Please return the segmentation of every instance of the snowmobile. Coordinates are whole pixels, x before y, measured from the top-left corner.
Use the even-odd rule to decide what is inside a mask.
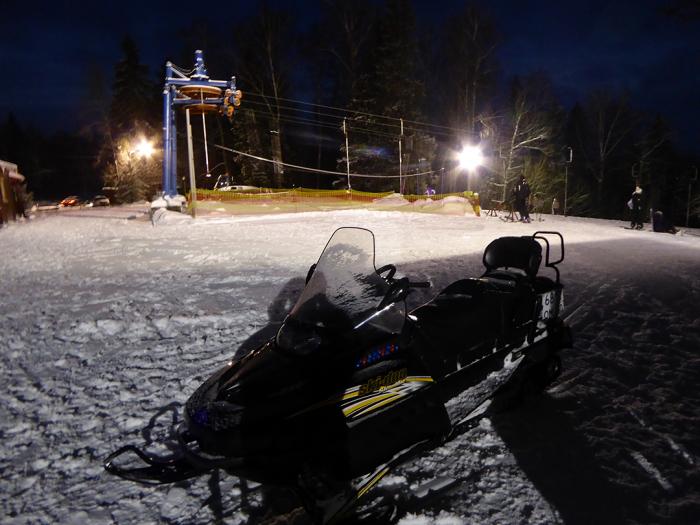
[[[477,278],[465,278],[452,283],[429,302],[407,312],[406,297],[415,288],[431,286],[399,275],[394,264],[375,269],[373,233],[365,228],[340,228],[332,235],[316,264],[310,267],[303,292],[274,337],[243,357],[230,361],[203,383],[186,402],[182,423],[177,430],[178,451],[169,457],[155,456],[128,444],[105,459],[105,470],[124,478],[147,483],[171,483],[219,469],[258,483],[294,487],[308,513],[319,523],[337,522],[350,515],[360,499],[393,467],[450,438],[485,411],[498,394],[544,388],[560,374],[559,349],[572,346],[571,332],[560,317],[563,306],[563,290],[557,265],[564,260],[564,239],[558,232],[539,232],[527,237],[501,237],[489,243],[483,255],[484,274]],[[558,259],[550,258],[550,243],[558,240]],[[544,249],[544,266],[550,269],[551,276],[538,276]]]

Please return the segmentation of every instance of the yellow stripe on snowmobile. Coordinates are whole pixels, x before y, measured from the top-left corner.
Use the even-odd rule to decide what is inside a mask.
[[[348,415],[351,417],[359,417],[369,412],[373,411],[380,406],[383,406],[398,400],[405,396],[402,394],[395,393],[389,397],[382,399],[375,399],[373,403],[363,407],[358,407],[353,409]]]
[[[380,401],[390,398],[396,397],[398,394],[394,392],[385,392],[372,396],[372,397],[363,399],[356,403],[350,405],[350,406],[343,408],[343,412],[346,417],[359,410]]]
[[[432,378],[428,376],[413,376],[410,381],[415,385],[409,385],[404,382],[393,386],[385,390],[378,394],[363,398],[361,401],[350,404],[343,407],[343,412],[346,417],[352,416],[356,417],[378,409],[402,398],[411,392],[422,387],[425,383],[434,382]]]
[[[380,481],[383,476],[389,471],[389,467],[385,467],[375,474],[368,483],[363,486],[357,493],[356,499],[360,499],[370,490],[374,487],[378,481]]]
[[[368,407],[365,409],[360,409],[360,413],[355,415],[362,415],[365,413],[374,411],[405,396],[401,394],[397,394],[391,398],[379,401],[373,405]]]
[[[404,380],[407,382],[434,382],[434,379],[430,376],[409,376]]]

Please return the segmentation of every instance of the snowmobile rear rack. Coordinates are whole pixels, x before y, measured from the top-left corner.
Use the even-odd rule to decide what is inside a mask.
[[[564,241],[563,237],[560,232],[550,231],[537,231],[532,235],[532,239],[535,239],[543,241],[545,245],[545,266],[553,269],[556,274],[556,283],[559,284],[560,280],[560,274],[557,265],[563,261],[565,256]],[[550,260],[550,243],[546,235],[556,236],[559,238],[560,250],[560,257],[554,261]]]

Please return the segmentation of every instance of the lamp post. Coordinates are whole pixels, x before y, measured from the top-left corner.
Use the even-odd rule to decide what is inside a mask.
[[[569,153],[568,159],[565,162],[565,187],[563,209],[563,215],[566,216],[567,214],[568,186],[568,169],[573,160],[573,151],[572,147],[567,146]]]

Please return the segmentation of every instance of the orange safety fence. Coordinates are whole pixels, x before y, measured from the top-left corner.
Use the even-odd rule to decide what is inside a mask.
[[[445,204],[450,201],[449,197],[458,197],[457,202],[464,198],[468,201],[477,216],[480,216],[480,202],[478,193],[467,191],[463,192],[432,195],[401,195],[391,192],[366,192],[355,190],[327,190],[304,188],[283,189],[263,188],[258,189],[230,191],[197,189],[197,201],[211,201],[232,204],[269,204],[273,203],[278,205],[291,204],[306,204],[310,206],[317,205],[327,207],[336,205],[343,208],[358,205],[372,204],[381,207],[389,207],[399,209],[406,204],[414,204],[410,208],[415,209],[415,205],[425,204],[420,211],[429,211],[430,205]]]

